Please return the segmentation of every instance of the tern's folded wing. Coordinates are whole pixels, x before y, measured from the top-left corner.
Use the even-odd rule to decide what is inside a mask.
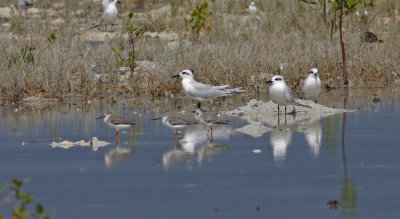
[[[215,89],[224,89],[230,86],[228,85],[223,85],[221,86],[214,86]]]
[[[287,85],[285,88],[285,95],[288,101],[289,102],[293,102],[294,100],[294,98],[291,90]]]
[[[194,97],[198,97],[204,99],[213,99],[220,96],[225,96],[229,94],[230,93],[222,89],[216,89],[215,87],[197,82],[196,82],[191,85],[193,86],[187,89],[188,94]]]
[[[305,81],[301,91],[301,97],[305,97],[306,83]]]

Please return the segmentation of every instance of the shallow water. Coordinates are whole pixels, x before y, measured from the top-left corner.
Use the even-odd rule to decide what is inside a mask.
[[[173,131],[166,128],[160,122],[150,120],[168,111],[188,111],[186,102],[171,100],[145,104],[129,101],[124,101],[112,104],[103,103],[58,105],[54,106],[23,106],[16,113],[15,108],[1,108],[0,137],[0,184],[9,181],[15,176],[21,179],[32,178],[22,189],[33,194],[36,202],[42,203],[46,209],[54,211],[54,218],[123,218],[131,217],[150,218],[224,217],[229,218],[257,217],[268,218],[398,218],[400,214],[397,207],[400,203],[400,140],[400,101],[393,91],[376,90],[381,102],[372,103],[372,94],[350,92],[349,108],[362,110],[344,114],[338,114],[319,120],[302,122],[293,126],[282,125],[256,138],[234,131],[247,123],[241,119],[230,117],[231,125],[214,127],[212,142],[207,140],[205,127],[198,125],[190,127],[182,133],[181,142],[178,146],[174,145]],[[110,107],[114,114],[136,121],[138,125],[121,133],[121,147],[115,147],[115,132],[95,118]],[[103,147],[75,146],[68,149],[50,146],[51,142],[88,140],[95,136],[112,144]],[[343,106],[343,99],[340,94],[333,98],[325,95],[321,100],[324,105]],[[228,98],[222,107],[226,110],[247,101],[236,102]],[[336,209],[328,208],[327,203],[331,200],[337,200],[342,204]],[[6,212],[12,207],[8,204],[0,207],[1,212]],[[192,118],[188,112],[183,117]],[[257,148],[262,153],[253,153]]]

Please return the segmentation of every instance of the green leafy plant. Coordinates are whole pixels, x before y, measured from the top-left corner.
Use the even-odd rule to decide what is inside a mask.
[[[135,45],[138,39],[142,38],[144,33],[144,31],[139,29],[132,21],[133,13],[129,13],[128,18],[128,20],[124,28],[128,35],[128,39],[130,47],[130,49],[127,54],[127,57],[124,56],[122,52],[124,49],[123,45],[121,48],[115,46],[111,48],[117,56],[119,65],[126,67],[129,67],[132,73],[133,73],[135,69],[137,64],[135,62],[136,58]]]
[[[374,7],[375,0],[346,0],[344,1],[343,2],[343,15],[348,15],[354,13],[358,8],[363,7]],[[331,23],[331,39],[333,34],[338,28],[337,23],[337,21],[340,16],[341,0],[336,0],[331,3],[329,11],[330,11],[331,17],[330,15]]]
[[[193,33],[197,36],[198,36],[201,30],[204,29],[208,31],[209,33],[210,29],[210,26],[208,25],[211,20],[212,11],[211,13],[209,10],[209,5],[207,1],[204,1],[200,4],[196,5],[196,7],[191,13],[191,18],[189,19],[185,19],[185,22],[189,25],[192,32]]]
[[[48,38],[48,42],[46,46],[41,49],[36,53],[35,54],[36,48],[35,46],[26,44],[23,48],[16,52],[12,52],[8,55],[7,52],[4,46],[3,47],[3,52],[8,62],[8,68],[10,68],[14,65],[20,64],[22,62],[29,64],[34,64],[37,59],[38,58],[35,58],[40,56],[42,52],[49,48],[55,41],[56,37],[54,33],[52,33]]]
[[[338,26],[336,25],[340,15],[341,1],[342,0],[327,1],[329,0],[298,0],[301,2],[312,5],[316,5],[319,6],[318,8],[322,9],[322,13],[324,17],[325,22],[331,24],[331,38],[334,31],[338,29]],[[375,3],[375,0],[345,0],[343,6],[343,15],[348,15],[354,13],[358,8],[362,7],[366,8],[367,7],[374,7]]]
[[[29,64],[34,63],[35,59],[35,55],[34,52],[36,48],[34,46],[28,45],[24,45],[24,47],[20,49],[21,50],[14,52],[9,53],[11,54],[7,54],[6,50],[3,46],[3,52],[8,62],[8,68],[10,68],[14,65],[24,62]]]
[[[373,7],[375,2],[375,0],[345,0],[344,3],[343,7],[344,11],[343,11],[345,15],[352,13],[356,11],[356,9],[360,7],[360,6],[365,7]],[[332,7],[333,11],[336,12],[340,10],[341,5],[341,1],[339,0],[335,0],[334,2],[333,0]]]
[[[22,180],[16,179],[18,178],[13,178],[11,182],[7,182],[4,187],[0,188],[0,207],[7,203],[14,203],[14,206],[12,210],[13,218],[19,219],[23,219],[31,217],[38,219],[49,219],[52,213],[45,210],[42,204],[38,203],[35,208],[33,212],[27,209],[28,205],[33,202],[34,198],[33,194],[25,193],[21,188],[24,184],[30,181],[30,178]],[[9,191],[5,198],[2,198],[3,192],[7,190]],[[0,219],[4,218],[4,214],[0,212]]]

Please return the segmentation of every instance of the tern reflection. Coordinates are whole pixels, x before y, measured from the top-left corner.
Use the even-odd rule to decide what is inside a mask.
[[[286,156],[287,149],[292,140],[292,131],[290,127],[286,126],[281,126],[272,130],[270,136],[270,142],[272,146],[274,161],[277,162],[281,162],[285,160]]]
[[[207,137],[207,126],[200,124],[195,124],[186,127],[183,138],[179,143],[180,144],[175,144],[174,148],[164,153],[163,158],[163,164],[164,168],[169,168],[171,165],[184,162],[185,169],[193,169],[195,162],[192,161],[198,156],[198,162],[202,162],[205,157],[210,157],[219,152],[227,148],[228,146],[215,143],[209,141]],[[213,127],[213,139],[218,141],[219,140],[227,140],[230,138],[231,130],[229,126],[223,125],[217,125]]]
[[[178,141],[174,141],[174,148],[168,151],[163,154],[163,164],[164,168],[168,168],[174,164],[181,163],[186,161],[195,155],[195,148],[198,137],[196,133],[199,131],[197,127],[200,125],[190,125],[185,128],[184,132],[184,136],[182,140],[181,140],[179,145]],[[190,166],[189,170],[193,168],[192,162],[188,162]]]
[[[310,148],[311,153],[315,156],[313,157],[318,157],[319,155],[321,143],[322,135],[322,125],[320,120],[313,120],[315,121],[310,121],[305,124],[305,128],[304,132],[305,138]]]
[[[185,131],[183,139],[180,141],[185,151],[189,151],[194,153],[195,151],[196,146],[203,144],[204,142],[208,142],[209,140],[207,136],[207,125],[197,124],[195,125],[189,126]],[[230,126],[222,125],[214,125],[213,128],[213,141],[229,140],[231,132],[231,128]]]

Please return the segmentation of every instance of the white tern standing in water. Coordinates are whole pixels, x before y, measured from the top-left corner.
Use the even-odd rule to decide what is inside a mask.
[[[286,114],[286,106],[290,105],[297,106],[301,106],[309,108],[312,108],[310,107],[296,102],[292,94],[291,90],[286,84],[282,75],[276,75],[272,77],[272,80],[265,82],[268,83],[272,83],[272,84],[269,88],[269,94],[270,98],[274,103],[278,104],[278,116],[279,114],[279,105],[285,106],[285,116]]]
[[[316,68],[312,68],[309,73],[307,78],[304,82],[304,84],[301,91],[301,96],[306,99],[309,99],[315,101],[316,104],[321,91],[321,81],[319,77],[318,69]]]
[[[178,74],[173,76],[175,78],[182,78],[182,84],[184,92],[187,96],[189,98],[195,99],[199,101],[211,101],[218,97],[227,96],[233,94],[243,93],[242,87],[232,88],[226,88],[230,85],[212,86],[195,81],[191,70],[184,70]],[[201,103],[198,101],[198,108],[201,108]]]

